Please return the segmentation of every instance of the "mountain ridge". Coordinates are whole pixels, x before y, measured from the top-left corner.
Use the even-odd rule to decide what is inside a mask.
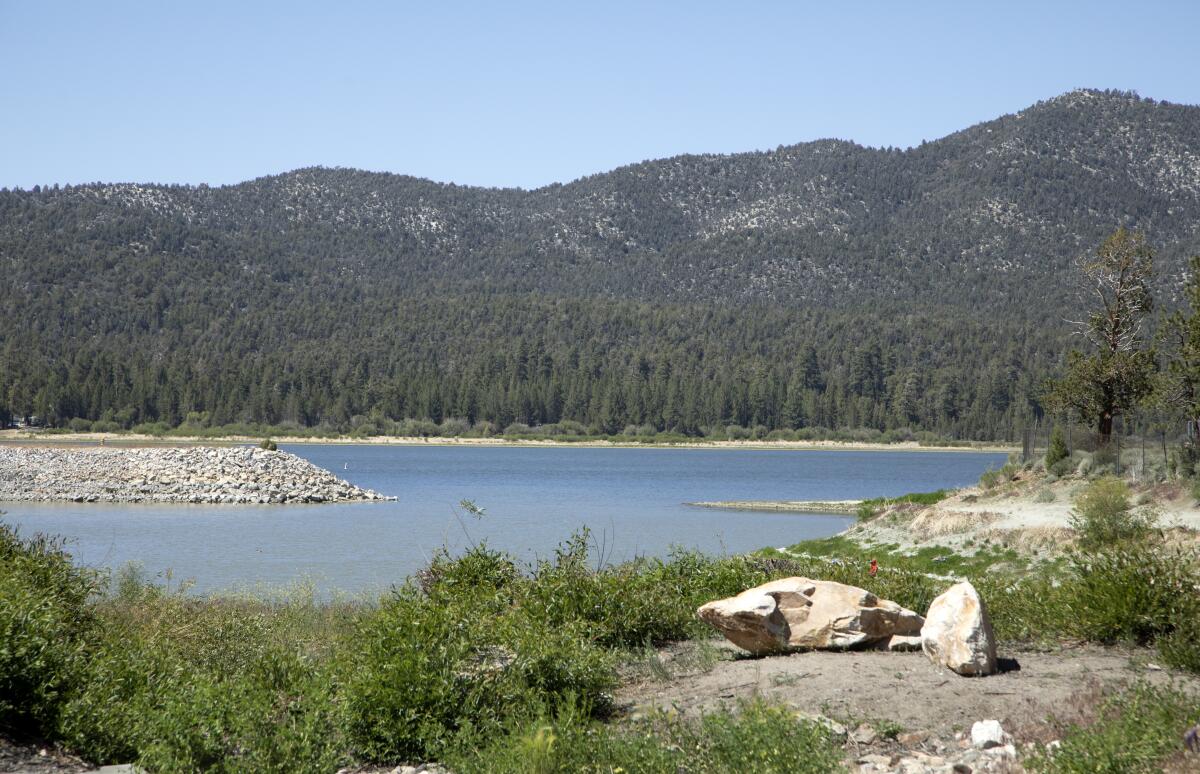
[[[981,437],[1041,411],[1034,385],[1066,348],[1061,310],[1073,299],[1074,263],[1119,225],[1145,229],[1158,254],[1160,297],[1169,308],[1178,292],[1187,256],[1200,252],[1200,107],[1155,102],[1127,93],[1081,89],[903,151],[827,139],[750,153],[684,155],[636,164],[535,190],[472,188],[400,175],[333,168],[309,168],[224,187],[105,184],[0,193],[0,350],[0,394],[70,393],[80,382],[95,395],[65,397],[60,415],[96,417],[142,396],[138,416],[182,416],[180,406],[159,407],[154,362],[171,361],[186,371],[186,352],[203,352],[204,369],[188,377],[210,385],[208,399],[186,398],[188,406],[221,404],[224,416],[245,417],[220,391],[231,378],[250,394],[261,389],[252,373],[219,374],[221,359],[261,357],[285,372],[298,357],[353,381],[352,406],[340,408],[331,382],[313,411],[298,411],[271,395],[260,397],[267,415],[308,423],[378,411],[396,419],[424,416],[436,391],[460,391],[466,373],[491,373],[489,348],[514,361],[546,344],[542,331],[555,325],[556,304],[593,321],[582,333],[584,349],[623,374],[641,359],[687,371],[697,383],[728,378],[738,391],[763,378],[776,393],[766,426],[780,422],[791,362],[813,348],[823,375],[807,410],[830,426],[865,422],[882,429],[898,422]],[[939,389],[955,379],[972,385],[954,400],[978,406],[974,417],[930,405],[897,414],[901,388],[915,378]],[[939,349],[926,333],[902,330],[898,320],[920,314],[937,336],[957,337],[965,319],[980,319],[1004,339],[972,355],[959,342]],[[531,414],[509,409],[493,416],[562,417],[553,397],[520,397],[532,376],[515,366],[497,401],[550,401]],[[584,369],[565,332],[551,346],[593,390],[614,390],[604,369]],[[474,341],[454,305],[473,304],[490,340]],[[570,418],[592,423],[607,397],[590,394]],[[100,373],[95,360],[105,352],[130,363],[130,374]],[[389,405],[368,389],[378,369],[388,388],[406,392]],[[686,426],[734,419],[722,407],[708,408]],[[997,387],[1003,374],[1019,374],[1020,390]],[[27,362],[19,346],[37,342],[39,362]],[[767,319],[786,340],[776,340],[753,316]],[[703,319],[709,330],[689,332],[687,319]],[[818,411],[813,401],[827,393],[831,405]],[[316,354],[334,341],[347,351]],[[550,390],[549,366],[538,389]]]

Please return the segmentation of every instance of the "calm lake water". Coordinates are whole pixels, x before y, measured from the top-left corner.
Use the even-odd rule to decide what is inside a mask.
[[[852,520],[837,516],[709,510],[685,506],[683,502],[709,500],[856,499],[966,485],[1005,460],[1004,454],[949,452],[769,451],[731,450],[299,445],[283,447],[361,486],[400,498],[397,502],[332,505],[253,506],[3,503],[6,522],[18,524],[24,535],[37,531],[68,536],[75,559],[90,566],[117,567],[138,561],[149,574],[194,579],[196,592],[276,586],[306,579],[323,591],[372,592],[385,589],[420,568],[440,546],[455,551],[480,539],[527,560],[551,555],[558,544],[586,525],[612,562],[644,555],[666,555],[674,545],[714,553],[736,553],[836,534]],[[464,498],[487,510],[481,520],[455,510]]]

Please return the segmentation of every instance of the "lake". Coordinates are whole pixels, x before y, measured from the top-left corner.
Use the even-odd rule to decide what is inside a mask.
[[[75,559],[90,566],[115,568],[136,561],[152,576],[193,579],[195,592],[277,586],[307,579],[323,593],[339,591],[355,594],[382,591],[423,566],[440,546],[456,551],[479,540],[528,560],[553,555],[556,546],[586,525],[607,559],[616,562],[642,555],[664,556],[675,546],[715,553],[738,553],[836,534],[853,520],[845,516],[713,510],[684,506],[687,501],[856,499],[962,486],[974,482],[984,470],[1004,464],[1005,454],[965,452],[898,452],[627,448],[286,445],[282,447],[358,485],[400,498],[397,502],[280,506],[2,503],[3,518],[26,534],[37,531],[66,536]],[[457,506],[467,498],[486,511],[478,520]]]

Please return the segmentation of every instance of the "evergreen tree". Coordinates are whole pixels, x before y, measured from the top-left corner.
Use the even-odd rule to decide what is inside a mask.
[[[1051,433],[1047,452],[1045,458],[1046,469],[1050,469],[1061,461],[1067,459],[1070,455],[1066,442],[1064,434],[1060,425],[1055,425]]]
[[[1096,305],[1077,326],[1090,345],[1090,352],[1071,351],[1064,377],[1050,382],[1048,399],[1051,405],[1074,412],[1082,421],[1095,425],[1099,443],[1106,444],[1111,436],[1114,418],[1129,413],[1151,390],[1155,364],[1153,354],[1144,341],[1143,325],[1153,306],[1149,283],[1153,272],[1152,254],[1142,234],[1119,228],[1098,249],[1095,258],[1079,263],[1086,289],[1097,298]]]

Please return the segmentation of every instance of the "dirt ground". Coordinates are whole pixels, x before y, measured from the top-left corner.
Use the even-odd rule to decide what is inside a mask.
[[[650,707],[692,715],[736,705],[739,700],[757,696],[787,703],[799,710],[851,723],[889,721],[908,731],[924,731],[947,740],[982,719],[999,719],[1006,729],[1015,729],[1070,709],[1073,701],[1096,685],[1114,685],[1142,679],[1155,683],[1175,682],[1192,688],[1200,697],[1200,679],[1153,666],[1153,652],[1093,647],[1069,647],[1049,652],[1027,650],[1001,651],[1001,673],[985,678],[965,678],[932,664],[923,653],[851,652],[813,652],[757,658],[748,656],[726,642],[678,643],[658,652],[659,666],[633,678],[618,693],[617,702],[627,713]]]
[[[76,757],[63,752],[51,744],[35,740],[12,740],[0,734],[0,774],[72,774],[94,769]]]

